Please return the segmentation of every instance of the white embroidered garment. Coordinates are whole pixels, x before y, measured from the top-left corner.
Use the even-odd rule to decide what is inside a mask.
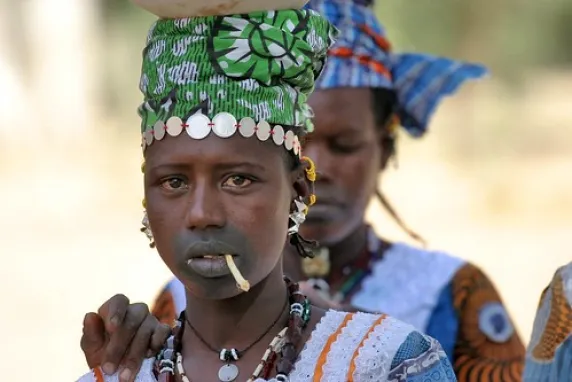
[[[373,265],[371,274],[364,279],[361,288],[351,300],[351,305],[358,309],[373,312],[383,312],[395,317],[412,325],[419,330],[426,332],[428,322],[438,302],[440,294],[461,267],[466,264],[464,260],[439,252],[425,250],[404,244],[396,243],[387,250],[382,258]]]
[[[351,313],[328,311],[315,329],[300,356],[290,377],[290,382],[346,382],[350,380],[354,382],[413,382],[429,380],[433,382],[449,382],[456,381],[452,368],[445,354],[437,341],[418,332],[411,326],[390,317],[363,313]],[[135,382],[157,382],[152,372],[153,359],[148,359],[144,363]],[[105,376],[103,380],[97,380],[93,371],[80,378],[77,382],[119,382],[118,376]],[[265,382],[262,378],[255,382]]]

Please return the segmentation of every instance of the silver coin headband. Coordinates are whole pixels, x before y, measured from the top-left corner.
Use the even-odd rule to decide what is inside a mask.
[[[149,126],[142,135],[142,145],[143,151],[156,140],[161,140],[167,135],[174,137],[180,136],[184,130],[190,138],[197,140],[201,140],[205,138],[212,132],[221,138],[228,138],[238,133],[245,138],[249,138],[255,135],[261,141],[266,141],[270,139],[278,146],[283,146],[287,151],[292,151],[295,156],[301,158],[301,147],[299,139],[291,130],[285,132],[283,127],[280,125],[271,126],[267,121],[261,119],[257,124],[252,118],[248,117],[242,118],[239,123],[236,118],[230,113],[223,112],[217,114],[212,120],[207,116],[200,113],[194,114],[188,118],[185,123],[180,117],[170,117],[166,122],[162,121],[157,121],[153,126]]]

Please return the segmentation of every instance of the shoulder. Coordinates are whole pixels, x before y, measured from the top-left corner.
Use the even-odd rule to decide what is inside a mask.
[[[450,281],[457,273],[462,268],[467,264],[465,260],[445,252],[415,247],[407,244],[399,243],[395,243],[385,252],[383,257],[374,264],[373,272],[378,274],[384,278],[394,279],[401,281],[408,280],[408,285],[412,283],[417,285],[421,288],[427,288],[439,290]]]
[[[454,305],[458,310],[466,312],[489,310],[494,311],[500,311],[502,306],[502,300],[500,295],[491,279],[477,266],[471,263],[465,263],[455,274],[452,280],[452,291],[454,298]],[[490,307],[485,309],[486,306]]]
[[[395,261],[399,260],[409,266],[415,266],[419,264],[420,261],[423,266],[428,264],[434,267],[443,267],[455,270],[467,262],[461,258],[440,250],[432,250],[418,247],[403,243],[394,243],[386,252],[383,259],[389,259]]]
[[[99,367],[91,371],[78,379],[77,382],[119,382],[118,373],[110,376],[104,374]],[[140,371],[135,380],[135,382],[157,382],[153,374],[153,367],[155,359],[154,358],[150,358],[143,361]]]
[[[153,315],[157,317],[162,322],[171,325],[181,312],[186,306],[186,301],[185,288],[181,282],[178,279],[174,278],[168,282],[158,295],[155,300],[151,309]]]
[[[426,380],[429,376],[432,381],[455,381],[454,371],[446,355],[438,341],[420,332],[410,325],[389,316],[384,316],[383,320],[372,330],[373,334],[360,353],[365,364],[374,364],[385,361],[389,367],[386,369],[388,382],[396,382]],[[366,374],[376,375],[377,370],[365,370]],[[384,352],[379,352],[380,347]]]
[[[543,293],[535,319],[532,335],[527,352],[525,371],[525,381],[563,380],[572,373],[572,362],[568,359],[572,353],[572,263],[557,270],[549,285]]]
[[[412,326],[386,315],[378,315],[363,313],[350,313],[330,311],[326,314],[313,333],[296,366],[296,376],[313,375],[323,378],[358,381],[386,381],[391,374],[390,382],[415,381],[410,376],[422,375],[428,370],[438,370],[444,374],[454,375],[443,351],[437,341],[418,332]],[[434,381],[452,381],[455,379],[434,379]],[[296,380],[293,375],[291,380]]]
[[[433,311],[438,304],[442,293],[447,287],[456,273],[466,262],[462,259],[443,252],[429,250],[395,242],[385,253],[383,257],[372,265],[372,273],[363,280],[362,287],[352,298],[352,305],[360,309],[371,311],[386,312],[411,324],[420,329],[425,329]]]
[[[473,264],[467,263],[457,271],[452,281],[451,289],[454,306],[460,317],[459,338],[463,339],[462,344],[457,350],[464,354],[479,354],[484,357],[487,353],[493,354],[492,349],[501,346],[505,347],[504,352],[497,352],[503,355],[501,359],[510,360],[518,359],[521,366],[524,352],[524,347],[517,333],[509,313],[504,304],[500,294],[491,280],[480,268]],[[487,358],[495,359],[490,354]]]

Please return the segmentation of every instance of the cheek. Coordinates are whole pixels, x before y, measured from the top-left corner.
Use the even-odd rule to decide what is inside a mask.
[[[149,198],[146,194],[147,202],[147,212],[151,229],[157,249],[160,255],[169,266],[173,257],[174,250],[173,245],[177,233],[184,227],[185,211],[184,207],[171,202],[154,200],[152,196]]]
[[[261,195],[255,198],[244,199],[239,202],[235,200],[228,216],[228,224],[231,224],[242,232],[250,241],[250,245],[259,257],[258,261],[266,262],[266,257],[269,260],[281,254],[286,237],[288,225],[289,206],[290,202],[286,196],[270,195]]]
[[[338,166],[338,180],[343,186],[346,192],[346,196],[352,205],[359,204],[367,204],[376,186],[378,174],[380,169],[380,152],[376,146],[372,145],[355,154],[341,157]]]

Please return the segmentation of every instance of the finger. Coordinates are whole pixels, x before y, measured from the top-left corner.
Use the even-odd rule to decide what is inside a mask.
[[[110,334],[114,333],[117,329],[122,323],[125,317],[130,301],[125,295],[119,294],[114,296],[107,301],[99,308],[98,312],[100,316],[104,319],[106,331]]]
[[[104,352],[103,369],[106,374],[112,374],[116,372],[119,364],[132,344],[133,339],[144,321],[150,314],[147,305],[140,303],[129,305],[123,321],[117,329],[110,337]]]
[[[171,334],[171,327],[165,324],[158,323],[152,336],[149,348],[147,355],[148,358],[154,356],[163,348],[165,343],[167,339]]]
[[[140,326],[130,345],[126,355],[123,359],[119,373],[120,382],[133,382],[149,349],[150,343],[155,330],[159,324],[156,318],[150,315],[148,315]]]
[[[98,314],[92,312],[85,315],[83,326],[83,333],[80,342],[81,349],[84,353],[89,368],[93,368],[100,365],[102,360],[102,352],[105,344],[106,338],[105,330],[103,320]]]

